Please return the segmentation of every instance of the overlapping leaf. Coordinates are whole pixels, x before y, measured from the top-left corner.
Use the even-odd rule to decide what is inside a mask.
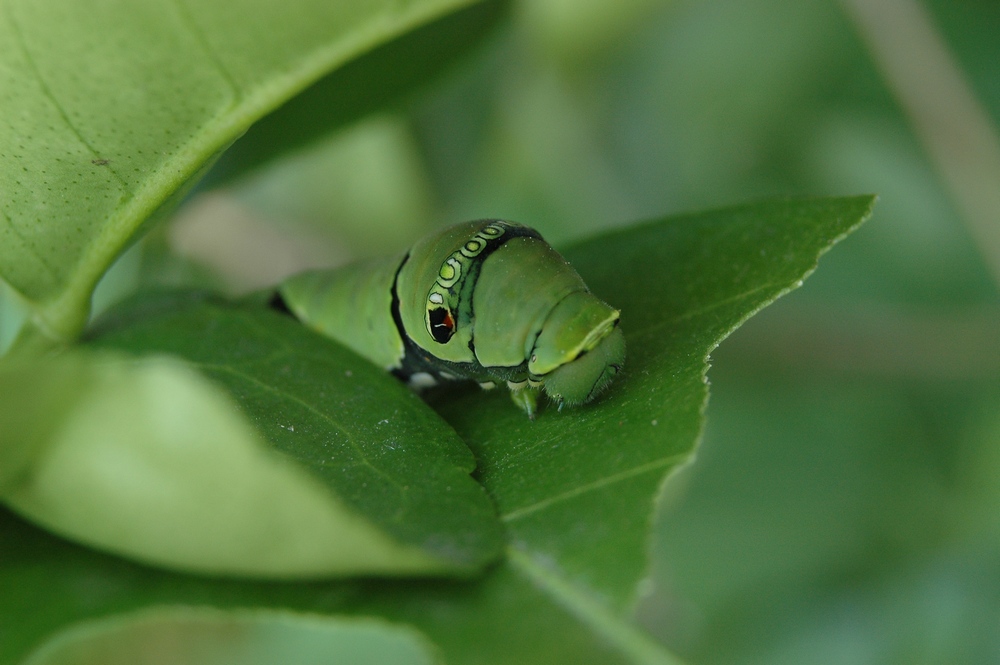
[[[190,608],[160,608],[121,617],[89,622],[60,634],[30,658],[26,665],[152,665],[167,662],[195,665],[265,665],[271,663],[302,665],[319,662],[348,665],[428,665],[441,662],[433,646],[413,630],[391,625],[381,621],[299,616],[281,612],[256,611],[228,612]],[[158,650],[149,645],[162,645]]]
[[[0,404],[0,421],[6,430],[0,463],[16,464],[2,493],[6,501],[39,522],[80,541],[170,567],[209,573],[278,577],[301,577],[354,574],[470,574],[497,556],[503,539],[490,500],[469,476],[475,461],[456,434],[403,385],[363,360],[285,317],[259,307],[239,307],[193,293],[141,298],[104,319],[88,346],[138,356],[134,362],[79,353],[47,361],[0,366],[0,386],[25,398]],[[230,391],[228,399],[201,378],[206,376]],[[232,409],[233,397],[255,428]]]
[[[35,332],[56,341],[71,341],[85,324],[92,288],[113,260],[129,245],[156,211],[170,207],[214,159],[253,123],[335,67],[421,23],[467,3],[460,0],[333,2],[298,0],[279,4],[257,0],[244,2],[159,0],[137,3],[124,0],[10,0],[0,8],[0,276],[31,302]]]
[[[8,516],[0,528],[9,537],[0,542],[0,611],[13,621],[0,638],[0,663],[13,663],[47,635],[77,620],[166,603],[278,607],[313,612],[376,615],[417,626],[441,647],[451,663],[597,663],[620,662],[671,663],[677,661],[629,622],[629,611],[646,567],[650,520],[659,490],[671,470],[690,459],[702,427],[708,353],[747,317],[798,283],[814,268],[818,255],[860,223],[871,207],[871,198],[777,201],[663,221],[616,232],[574,247],[566,253],[594,291],[621,309],[628,346],[627,370],[598,403],[576,410],[547,409],[531,423],[502,396],[471,392],[439,396],[438,406],[474,450],[479,461],[479,478],[498,504],[511,540],[506,561],[476,582],[341,582],[334,584],[279,584],[220,582],[149,570],[55,540]],[[79,591],[93,580],[99,591]],[[239,337],[230,337],[238,354]]]

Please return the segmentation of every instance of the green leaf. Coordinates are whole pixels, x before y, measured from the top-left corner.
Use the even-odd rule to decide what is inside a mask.
[[[0,365],[0,384],[4,397],[0,402],[0,497],[21,481],[35,463],[51,440],[57,436],[65,414],[76,407],[81,395],[93,384],[92,368],[80,359],[67,359],[56,362],[3,361]]]
[[[185,608],[158,609],[85,623],[56,635],[25,661],[25,665],[151,665],[168,662],[172,665],[292,665],[322,662],[332,665],[428,665],[441,662],[425,638],[412,630],[373,620],[337,619],[278,612],[256,611],[221,612],[216,610]],[[151,649],[150,645],[162,645],[162,649]]]
[[[467,3],[462,0],[335,2],[304,0],[279,3],[249,0],[237,4],[216,0],[193,3],[159,0],[137,3],[120,0],[10,0],[0,10],[0,210],[0,275],[34,306],[33,331],[60,342],[74,339],[86,321],[90,296],[99,278],[157,210],[171,206],[215,157],[259,119],[335,67],[425,21]]]
[[[509,13],[510,3],[506,0],[491,0],[460,10],[410,32],[346,64],[320,80],[256,123],[225,152],[200,183],[199,187],[216,186],[240,176],[279,156],[307,145],[324,135],[380,109],[401,102],[416,89],[429,83],[445,69],[480,44]]]
[[[342,582],[335,585],[247,584],[217,582],[145,570],[59,542],[13,519],[0,523],[0,563],[0,615],[15,620],[6,644],[0,639],[0,665],[10,662],[49,633],[75,620],[162,603],[198,603],[225,607],[253,605],[379,616],[416,626],[442,649],[450,663],[674,663],[679,662],[631,622],[631,609],[646,573],[651,521],[660,489],[671,472],[691,458],[702,428],[708,353],[746,318],[796,285],[816,266],[816,258],[868,216],[873,197],[796,201],[776,201],[676,218],[613,232],[578,245],[564,252],[594,291],[621,309],[629,353],[625,372],[598,402],[578,409],[545,409],[532,423],[502,395],[464,389],[436,397],[437,405],[477,452],[480,478],[499,505],[510,537],[507,559],[476,582]],[[72,591],[88,579],[100,580],[100,594]]]
[[[628,352],[624,371],[594,406],[559,412],[549,407],[532,423],[511,409],[505,396],[470,392],[438,405],[440,410],[478,455],[480,479],[498,505],[514,548],[561,580],[623,612],[634,602],[639,582],[646,571],[653,506],[664,481],[674,469],[689,461],[702,429],[707,395],[708,354],[749,316],[796,286],[815,268],[818,256],[868,217],[873,197],[804,201],[776,201],[692,215],[609,233],[574,246],[564,253],[595,293],[621,310]]]
[[[367,573],[394,574],[469,574],[498,556],[503,536],[488,497],[469,476],[475,462],[465,445],[415,395],[383,372],[284,317],[263,309],[227,305],[189,294],[149,297],[121,307],[105,320],[91,346],[141,355],[140,361],[103,361],[72,355],[41,363],[0,364],[0,381],[5,393],[24,396],[0,406],[2,467],[13,469],[3,490],[5,502],[37,522],[74,539],[153,563],[199,572],[292,578]],[[234,411],[233,395],[256,428]],[[184,358],[188,363],[148,355],[165,353]]]
[[[420,628],[445,654],[448,663],[616,665],[630,662],[617,645],[581,622],[557,600],[533,586],[532,581],[504,565],[475,582],[427,581],[423,582],[345,581],[334,583],[274,583],[214,580],[150,569],[60,540],[26,523],[0,507],[0,665],[15,665],[52,633],[87,619],[114,616],[160,605],[193,605],[223,608],[272,608],[330,615],[384,616],[394,623],[420,624]],[[623,623],[617,627],[634,631]]]

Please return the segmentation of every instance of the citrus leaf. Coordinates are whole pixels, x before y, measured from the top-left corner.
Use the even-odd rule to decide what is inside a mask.
[[[2,489],[5,501],[40,524],[80,541],[160,565],[215,574],[292,577],[357,574],[469,574],[498,556],[503,535],[488,497],[469,476],[475,460],[451,429],[401,384],[365,362],[275,312],[220,303],[194,294],[175,294],[132,301],[109,314],[90,346],[140,356],[131,362],[97,359],[87,354],[69,354],[49,361],[5,363],[0,368],[4,391],[24,398],[0,404],[0,451],[0,468],[12,468]],[[250,420],[236,412],[234,397]]]
[[[579,409],[544,409],[532,423],[502,395],[460,390],[438,395],[435,404],[470,444],[479,459],[478,476],[498,503],[510,537],[506,560],[476,582],[341,582],[334,587],[307,585],[229,585],[129,568],[118,571],[112,559],[85,552],[10,520],[0,529],[16,540],[0,551],[0,587],[12,617],[19,611],[33,616],[36,639],[70,621],[162,602],[201,602],[224,607],[249,604],[379,616],[415,625],[438,645],[451,663],[678,663],[677,659],[637,628],[629,617],[648,567],[650,529],[659,491],[672,471],[692,458],[703,424],[708,353],[749,316],[798,284],[814,269],[819,255],[861,223],[871,210],[872,197],[768,202],[680,217],[616,231],[571,247],[565,254],[596,293],[622,309],[622,325],[629,345],[625,371],[604,397]],[[104,578],[107,591],[97,606],[81,596],[63,603],[76,579]],[[0,655],[23,653],[26,636],[17,632],[22,647],[0,648]]]
[[[425,21],[468,3],[458,0],[334,2],[296,0],[279,4],[258,0],[240,2],[163,0],[136,3],[125,0],[13,0],[0,6],[0,215],[0,276],[29,301],[34,311],[32,330],[56,341],[72,340],[85,325],[92,291],[99,278],[157,210],[169,208],[224,149],[257,120],[337,66]]]
[[[441,581],[356,581],[287,583],[214,580],[148,568],[64,541],[28,524],[0,506],[0,665],[16,665],[57,631],[85,629],[89,622],[165,605],[210,606],[222,609],[271,608],[322,615],[399,616],[391,623],[422,623],[426,635],[442,649],[447,663],[569,663],[584,665],[613,665],[629,663],[618,648],[532,585],[530,581],[504,565],[475,582]]]
[[[510,12],[508,0],[488,0],[460,10],[409,32],[348,63],[329,74],[256,123],[225,152],[200,183],[199,187],[218,186],[239,177],[277,157],[307,145],[323,136],[382,108],[403,102],[408,94],[427,84],[481,43]]]
[[[263,611],[221,611],[197,608],[159,608],[152,610],[88,622],[56,635],[25,661],[25,665],[153,665],[167,661],[172,665],[292,665],[322,662],[332,665],[430,665],[441,662],[425,638],[412,630],[375,620],[339,619]],[[163,650],[149,648],[160,644]]]
[[[672,471],[690,460],[701,433],[708,396],[706,377],[709,352],[753,313],[795,287],[815,268],[818,256],[867,218],[874,198],[866,197],[768,202],[691,215],[608,233],[570,248],[565,255],[596,294],[620,309],[627,346],[626,367],[607,393],[595,403],[575,410],[548,408],[532,423],[513,411],[504,396],[467,392],[439,403],[440,410],[473,449],[479,461],[478,477],[497,503],[515,549],[587,593],[624,612],[630,607],[646,569],[653,508],[661,486]]]

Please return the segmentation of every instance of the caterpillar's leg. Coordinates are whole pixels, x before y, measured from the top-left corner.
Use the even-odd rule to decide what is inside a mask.
[[[518,382],[508,381],[508,386],[512,401],[528,415],[529,419],[534,419],[537,408],[538,397],[540,390],[536,388],[528,386],[527,380]]]

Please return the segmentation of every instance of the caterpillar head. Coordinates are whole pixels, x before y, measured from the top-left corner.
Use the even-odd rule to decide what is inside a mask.
[[[561,404],[574,405],[588,402],[605,389],[623,366],[625,355],[625,338],[618,326],[620,313],[607,305],[588,292],[582,291],[571,294],[560,301],[548,316],[535,342],[528,364],[529,373],[541,378],[546,395]]]

